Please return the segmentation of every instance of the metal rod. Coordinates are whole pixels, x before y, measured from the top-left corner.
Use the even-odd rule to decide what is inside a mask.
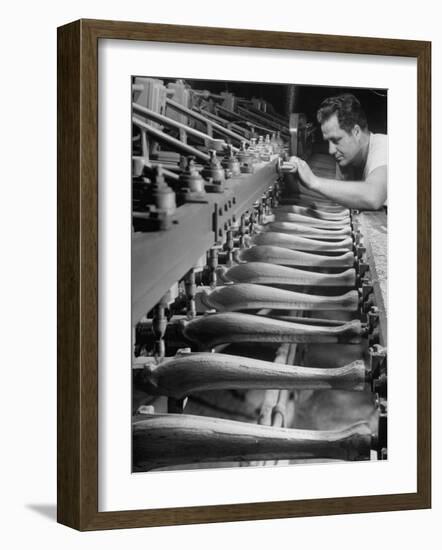
[[[225,124],[228,128],[228,129],[232,129],[244,135],[244,139],[247,141],[249,140],[250,130],[243,128],[237,124],[234,123],[212,113],[204,109],[194,107],[194,110],[204,116],[221,124]]]
[[[176,150],[181,153],[183,152],[197,157],[207,162],[209,161],[209,155],[206,154],[195,148],[183,143],[179,140],[174,138],[159,130],[149,125],[137,117],[133,115],[132,121],[135,125],[141,128],[158,140],[166,143]]]
[[[270,120],[266,117],[264,113],[262,114],[253,113],[248,109],[238,106],[238,112],[245,118],[249,121],[257,120],[261,124],[267,125],[270,131],[279,131],[286,136],[288,133],[280,123]]]
[[[132,106],[134,111],[145,116],[150,119],[168,126],[183,130],[188,134],[198,138],[205,142],[209,141],[211,142],[214,140],[209,135],[199,131],[169,117],[160,114],[147,108],[140,105],[133,101]]]
[[[208,125],[210,125],[220,133],[228,136],[240,142],[244,141],[244,137],[232,131],[227,129],[213,121],[207,119],[206,117],[175,102],[173,100],[167,99],[165,104],[178,111],[194,118],[195,119]]]
[[[247,124],[256,127],[259,125],[255,125],[254,126],[253,122],[251,123],[249,118],[237,112],[235,112],[220,106],[217,106],[216,109],[220,112],[225,114],[225,115],[233,117],[236,121],[241,121]],[[261,130],[262,129],[267,133],[274,133],[276,129],[260,126],[259,124]],[[280,127],[278,127],[278,130],[280,130]]]

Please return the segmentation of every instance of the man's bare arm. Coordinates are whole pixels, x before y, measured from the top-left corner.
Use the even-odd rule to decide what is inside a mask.
[[[308,188],[319,193],[325,197],[346,207],[351,208],[370,210],[377,210],[384,204],[387,197],[387,166],[381,166],[372,171],[365,181],[345,181],[322,178],[315,176],[306,162],[298,158],[289,161],[296,167],[300,178],[304,185]]]
[[[316,177],[313,183],[310,187],[312,190],[320,193],[326,197],[349,208],[353,208],[369,210],[376,210],[382,207],[387,197],[387,166],[381,166],[372,171],[365,181],[351,181],[333,180]]]

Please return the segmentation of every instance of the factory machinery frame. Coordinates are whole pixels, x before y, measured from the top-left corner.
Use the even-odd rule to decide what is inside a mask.
[[[82,20],[59,29],[59,298],[58,521],[81,530],[418,508],[430,506],[430,361],[429,357],[430,271],[429,187],[430,183],[429,81],[430,45],[419,42],[169,26]],[[418,492],[410,494],[114,512],[98,512],[97,305],[97,41],[101,38],[132,39],[279,48],[417,57],[419,84],[418,309]],[[286,122],[265,107],[242,97],[233,108],[228,97],[214,97],[215,109],[189,108],[169,97],[166,103],[176,116],[150,109],[135,99],[143,90],[143,82],[134,82],[133,124],[138,130],[138,153],[134,159],[134,231],[132,265],[134,344],[154,343],[154,356],[135,353],[133,364],[134,383],[149,393],[168,396],[168,415],[154,415],[151,408],[137,407],[134,423],[135,470],[142,470],[191,462],[203,454],[215,462],[248,459],[255,461],[311,457],[367,461],[375,450],[379,460],[386,457],[386,322],[383,306],[383,290],[378,283],[372,254],[364,249],[363,234],[371,228],[370,220],[328,204],[296,187],[285,195],[280,172],[283,142],[305,155],[310,152],[309,129],[301,115]],[[376,430],[364,423],[336,433],[307,433],[284,428],[290,395],[286,388],[334,387],[355,389],[369,384],[377,397]],[[196,388],[218,388],[268,387],[261,410],[263,426],[185,415],[184,400]],[[369,360],[338,369],[308,369],[296,366],[304,342],[349,342],[363,339],[369,344]],[[250,332],[264,334],[276,334],[279,345],[272,367],[251,358],[246,366],[235,363],[235,355],[222,355],[225,340],[213,337],[234,324],[237,339],[238,315],[242,317],[241,330],[250,340]],[[280,265],[303,265],[300,255],[312,252],[312,241],[330,251],[329,229],[339,232],[331,255],[318,256],[350,269],[338,274],[311,273],[307,282],[295,269],[281,274]],[[344,295],[307,294],[270,286],[276,279],[298,290],[310,285],[324,288],[324,284],[348,289]],[[314,318],[316,309],[337,309],[358,310],[358,318],[346,323]],[[283,250],[284,260],[267,260],[258,278],[246,269],[260,258],[255,255],[276,248]],[[147,252],[159,259],[165,250],[179,261],[169,268],[160,270],[144,261]],[[161,447],[165,433],[176,433],[175,443],[187,452],[184,462],[177,451]],[[199,353],[182,352],[165,361],[167,341]],[[279,130],[283,139],[256,142],[253,135]],[[157,156],[151,142],[166,143],[175,154]],[[168,321],[166,310],[172,305],[187,318]],[[229,441],[213,439],[218,430],[230,433]],[[210,364],[212,376],[199,376],[202,364]],[[161,434],[155,444],[144,445],[146,432],[155,443],[155,433]],[[250,428],[259,445],[248,447]],[[198,442],[189,441],[189,432],[202,434]],[[237,313],[251,308],[261,315]],[[178,282],[186,293],[173,293]],[[167,127],[178,133],[178,139],[163,129]],[[177,152],[188,159],[177,163]],[[216,158],[225,154],[222,165]],[[166,257],[157,264],[168,265]],[[196,124],[185,124],[192,117]]]
[[[133,454],[135,471],[193,463],[238,464],[278,464],[278,453],[293,460],[338,458],[368,460],[373,449],[382,460],[387,457],[386,318],[382,293],[373,301],[373,284],[369,277],[377,263],[372,254],[372,270],[366,261],[358,215],[301,188],[297,179],[286,189],[280,163],[289,155],[306,156],[313,128],[304,116],[292,115],[289,121],[260,111],[260,124],[248,140],[225,130],[221,122],[214,130],[241,143],[241,150],[188,126],[193,117],[193,96],[214,97],[211,92],[192,89],[181,80],[164,85],[159,79],[136,77],[133,88],[134,153],[134,231],[132,241],[132,322],[135,329]],[[299,402],[313,390],[356,390],[365,412],[358,421],[373,416],[372,433],[355,421],[339,423],[340,431],[281,431],[281,441],[275,441],[277,431],[211,419],[211,391],[222,390],[263,390],[254,422],[275,427],[293,427]],[[327,355],[320,362],[324,370],[294,366],[294,360],[304,365],[305,343],[312,350],[329,345]],[[194,407],[184,406],[185,398],[206,397],[204,390],[209,390],[208,404],[196,420]],[[326,155],[316,155],[311,161],[317,170],[334,172],[334,162]],[[250,345],[267,344],[266,351],[251,349],[237,356],[229,344],[237,342]],[[341,367],[342,357],[330,361],[330,354],[342,354],[342,344],[350,344],[352,361]],[[243,117],[245,99],[223,94],[214,96],[237,106]],[[238,313],[205,316],[205,311],[250,311],[260,307],[258,315]],[[373,387],[378,405],[367,406],[366,386]],[[187,136],[204,141],[204,152],[188,145]],[[260,361],[261,354],[269,352],[275,363],[285,363],[289,368]],[[239,444],[255,435],[259,449]],[[195,120],[207,127],[213,123],[200,113]],[[170,106],[181,115],[180,122],[168,116]],[[288,434],[292,442],[289,449],[280,448]],[[163,417],[163,412],[187,414],[182,417]],[[180,131],[181,141],[166,133],[171,130]],[[233,410],[231,402],[228,418],[245,412]],[[218,432],[231,436],[222,444]],[[195,450],[189,454],[180,452],[180,446]],[[232,396],[217,395],[218,404],[224,405],[223,398]],[[158,159],[169,164],[165,174]],[[359,453],[357,442],[364,442],[365,450]],[[154,444],[155,433],[164,445]],[[288,310],[290,315],[278,315],[278,310]],[[296,136],[284,145],[283,137]],[[328,318],[334,312],[341,320]],[[229,118],[237,116],[233,106]],[[157,397],[167,397],[167,405]],[[232,462],[232,449],[238,460]],[[362,356],[368,354],[367,367]],[[320,317],[325,308],[329,315]],[[358,397],[351,406],[358,407]],[[311,438],[310,448],[304,438]],[[200,354],[201,349],[214,352]]]

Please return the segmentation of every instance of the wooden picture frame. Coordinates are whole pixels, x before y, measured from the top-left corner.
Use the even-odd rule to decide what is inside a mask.
[[[58,28],[58,462],[58,522],[80,530],[91,530],[294,517],[426,508],[431,507],[431,401],[430,359],[431,333],[430,229],[431,137],[431,46],[430,42],[342,36],[321,35],[94,20],[80,20]],[[97,165],[98,137],[98,43],[99,39],[150,41],[290,50],[411,57],[417,59],[418,83],[418,134],[417,138],[418,166],[418,232],[417,263],[418,267],[417,400],[417,492],[412,493],[223,505],[107,512],[98,512],[98,213]]]

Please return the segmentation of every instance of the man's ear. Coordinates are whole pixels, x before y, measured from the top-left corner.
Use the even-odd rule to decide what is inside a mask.
[[[360,136],[362,132],[362,131],[359,125],[357,124],[355,124],[352,130],[352,133],[354,137],[358,139]]]

